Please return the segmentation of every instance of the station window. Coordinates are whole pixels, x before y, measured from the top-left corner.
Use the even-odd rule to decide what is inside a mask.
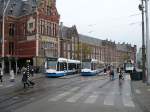
[[[33,28],[33,23],[29,23],[29,27],[30,29]]]
[[[9,26],[9,36],[14,36],[15,32],[15,25],[12,23],[10,23]]]

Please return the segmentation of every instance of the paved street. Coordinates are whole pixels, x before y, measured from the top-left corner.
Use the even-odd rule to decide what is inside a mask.
[[[119,82],[117,78],[113,81],[110,81],[108,77],[100,76],[87,77],[83,77],[78,75],[73,75],[75,76],[67,76],[59,78],[47,78],[43,77],[36,80],[36,84],[34,88],[29,88],[25,90],[14,91],[15,94],[9,94],[4,97],[2,95],[0,101],[1,105],[0,106],[1,112],[143,112],[135,101],[132,92],[131,88],[131,84],[129,75],[125,75],[125,80],[120,83]]]

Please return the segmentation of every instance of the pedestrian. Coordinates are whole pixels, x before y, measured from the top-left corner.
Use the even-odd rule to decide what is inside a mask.
[[[28,77],[26,71],[23,71],[23,74],[22,81],[24,85],[24,90],[26,87],[27,84],[29,88],[30,84],[28,82]]]
[[[111,77],[112,73],[111,75],[111,70],[108,70],[107,73],[109,76],[111,81],[112,79],[112,75]]]
[[[123,73],[123,72],[120,68],[119,75],[119,81],[120,79],[124,80]]]
[[[35,84],[32,80],[29,74],[27,74],[28,78],[27,79],[28,83],[32,86],[36,85]]]
[[[2,83],[3,81],[3,72],[1,68],[0,69],[0,79]]]
[[[34,75],[34,69],[31,65],[30,69],[30,73],[33,78]]]
[[[13,82],[15,81],[14,69],[13,71],[13,68],[10,72],[10,81]]]
[[[112,81],[113,79],[114,81],[114,70],[111,70]]]
[[[107,74],[107,71],[105,67],[104,69],[104,76],[108,75]]]
[[[25,71],[26,73],[26,68],[23,66],[21,69],[21,73],[22,75]]]
[[[109,76],[110,74],[110,80],[114,80],[114,70],[110,69]]]

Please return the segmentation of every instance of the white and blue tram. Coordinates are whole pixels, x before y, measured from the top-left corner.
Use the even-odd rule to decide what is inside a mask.
[[[80,69],[80,61],[76,60],[72,60],[63,58],[47,58],[45,64],[45,73],[47,77],[58,77],[72,74],[77,73],[78,69]]]
[[[69,59],[67,61],[67,73],[68,75],[78,73],[80,71],[81,67],[81,62],[77,60],[73,60]]]
[[[63,58],[47,58],[45,64],[45,73],[47,77],[57,77],[66,75],[67,71],[67,59]]]
[[[98,61],[94,59],[86,59],[82,60],[82,66],[81,75],[84,76],[92,76],[96,75],[99,71],[98,72],[97,65]]]
[[[128,60],[128,61],[124,63],[124,69],[126,73],[131,73],[134,69],[135,66],[132,60]]]

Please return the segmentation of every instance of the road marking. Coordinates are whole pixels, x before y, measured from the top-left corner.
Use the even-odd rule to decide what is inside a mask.
[[[92,94],[92,95],[88,97],[85,101],[85,103],[91,103],[89,104],[95,103],[98,97],[98,95],[94,94]]]
[[[150,91],[150,89],[147,89],[147,91]]]
[[[97,87],[98,86],[98,82],[97,82],[93,84],[91,84],[91,85],[86,87],[80,91],[80,92],[69,98],[64,102],[69,102],[73,103],[77,101],[80,97],[84,96],[85,93],[89,93],[88,92],[93,90],[94,88],[92,87]]]
[[[130,80],[130,78],[131,80],[130,75],[125,75],[125,80]]]
[[[0,85],[1,88],[3,85]]]
[[[4,86],[6,87],[6,88],[14,86],[11,84],[9,85]]]
[[[129,107],[135,107],[134,103],[131,98],[131,96],[123,96],[123,102],[124,106]]]
[[[134,91],[138,94],[141,94],[141,91],[138,89],[137,89]]]
[[[57,101],[70,94],[75,91],[79,89],[81,87],[75,87],[70,90],[61,94],[60,94],[53,98],[47,100],[50,101]]]
[[[85,94],[82,93],[79,93],[73,96],[74,97],[68,98],[65,102],[75,103],[73,102],[75,102],[81,97]]]
[[[104,101],[104,105],[109,105],[113,106],[114,104],[115,94],[116,93],[112,92],[106,96]]]

